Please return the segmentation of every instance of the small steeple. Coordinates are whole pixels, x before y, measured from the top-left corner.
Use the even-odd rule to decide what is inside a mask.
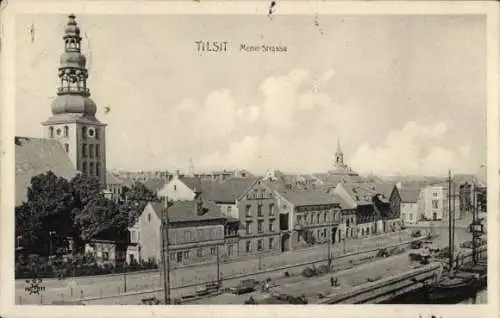
[[[344,161],[343,154],[341,146],[340,138],[338,138],[337,141],[337,149],[335,153],[335,167],[340,168],[344,167]]]

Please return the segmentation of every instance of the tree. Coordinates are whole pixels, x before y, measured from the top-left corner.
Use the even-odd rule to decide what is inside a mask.
[[[124,187],[123,192],[122,199],[119,203],[119,209],[121,217],[127,217],[128,221],[126,226],[132,226],[136,221],[148,203],[154,201],[158,201],[159,199],[155,193],[150,190],[143,184],[139,182],[135,182],[130,188]]]
[[[32,178],[30,186],[27,192],[27,201],[15,208],[16,232],[16,236],[22,236],[22,243],[24,248],[44,254],[48,253],[51,237],[50,232],[55,232],[58,236],[74,235],[72,216],[72,212],[74,203],[70,183],[65,179],[56,176],[53,172],[49,172],[38,175]]]
[[[108,231],[114,227],[114,221],[116,218],[117,209],[112,201],[106,198],[101,194],[99,194],[95,197],[90,199],[87,204],[82,207],[75,216],[74,220],[74,224],[79,233],[79,237],[84,243],[98,237],[102,232]]]

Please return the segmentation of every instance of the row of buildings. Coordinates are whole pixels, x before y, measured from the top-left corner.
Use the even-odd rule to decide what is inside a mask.
[[[120,198],[123,188],[135,182],[142,182],[167,203],[152,202],[148,204],[134,225],[129,229],[130,239],[124,248],[117,248],[116,242],[96,241],[88,244],[87,249],[103,261],[159,259],[161,251],[160,227],[162,216],[167,213],[169,225],[169,258],[175,266],[289,251],[327,242],[338,244],[345,240],[366,237],[399,230],[404,222],[422,219],[422,215],[430,219],[444,218],[446,192],[416,187],[364,178],[344,163],[344,154],[338,142],[332,170],[326,173],[289,175],[273,169],[261,176],[255,176],[244,170],[226,170],[207,173],[196,173],[192,164],[187,175],[165,171],[139,172],[108,172],[106,162],[106,124],[96,118],[97,105],[90,97],[90,91],[87,85],[88,73],[85,56],[81,52],[81,34],[74,15],[70,15],[65,27],[63,36],[64,50],[60,57],[59,84],[56,97],[51,106],[51,116],[42,123],[43,138],[15,137],[16,182],[16,206],[25,201],[31,178],[49,170],[62,177],[69,179],[79,173],[95,177],[100,181],[109,197]]]

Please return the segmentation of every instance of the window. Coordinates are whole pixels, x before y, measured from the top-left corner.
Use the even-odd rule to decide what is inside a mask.
[[[96,158],[100,158],[100,146],[101,145],[97,144],[95,146],[95,154]]]
[[[310,218],[310,224],[313,224],[314,220],[314,215],[315,214],[311,213]]]
[[[227,206],[227,213],[230,214],[231,212],[232,206],[228,205],[230,206]]]
[[[270,203],[272,204],[269,204],[269,216],[274,216],[274,204]]]
[[[109,253],[107,252],[103,252],[102,255],[102,257],[104,261],[108,261],[109,259]]]
[[[260,217],[264,216],[263,215],[262,206],[262,204],[258,204],[257,209],[257,215]]]
[[[190,255],[189,251],[184,251],[183,254],[184,260],[188,260]]]
[[[66,153],[69,153],[69,144],[66,143],[64,144]]]
[[[268,246],[270,250],[273,249],[273,240],[274,242],[273,238],[269,238],[269,245]]]
[[[198,248],[200,249],[197,249],[197,255],[198,257],[202,257],[203,256],[203,252],[202,248]]]
[[[90,158],[94,158],[94,146],[95,145],[91,144],[89,146],[89,156]]]
[[[251,234],[251,223],[252,223],[251,221],[247,221],[246,224],[246,234]]]
[[[66,137],[66,139],[69,135],[69,128],[68,126],[64,126],[64,137]]]
[[[433,195],[434,197],[438,197],[438,192],[434,192]]]
[[[88,163],[84,162],[82,164],[82,172],[86,174],[87,170],[87,164]]]
[[[148,223],[152,222],[151,221],[151,213],[149,213],[148,216]]]
[[[94,167],[94,163],[92,162],[90,162],[89,166],[90,174],[92,175],[95,173],[94,170],[95,172]]]
[[[438,209],[439,203],[439,201],[437,200],[432,200],[432,208],[434,209]]]
[[[323,235],[322,236],[326,237],[327,235],[327,229],[325,229],[327,228],[323,229]]]
[[[304,223],[307,224],[308,224],[308,215],[306,212],[304,215]]]
[[[98,176],[99,178],[100,174],[100,168],[101,170],[100,164],[98,161],[96,164],[96,176]]]
[[[413,215],[410,213],[408,216],[409,220],[412,221],[413,219]]]
[[[246,205],[245,208],[245,215],[246,217],[250,217],[251,215],[251,205]]]
[[[95,139],[97,139],[98,141],[99,137],[99,129],[96,128],[95,131]]]
[[[49,127],[49,134],[50,138],[54,138],[54,128],[53,127]]]
[[[87,157],[87,144],[82,144],[82,157]]]
[[[231,256],[232,254],[233,245],[231,244],[230,243],[227,247],[227,256]]]
[[[87,138],[87,131],[86,127],[82,127],[82,138],[85,139]]]
[[[212,247],[211,249],[210,247],[210,253],[211,255],[215,255],[216,253],[216,248]]]
[[[260,251],[263,249],[263,240],[258,240],[257,243],[258,243],[257,250]]]
[[[135,231],[131,231],[130,233],[131,237],[131,241],[134,242],[136,241],[135,237],[136,235],[135,234],[136,232]]]
[[[327,212],[325,212],[323,216],[324,222],[325,223],[327,223]]]
[[[316,223],[319,224],[320,222],[320,216],[319,212],[316,216]]]
[[[182,252],[177,252],[177,262],[182,262]]]
[[[274,232],[274,222],[270,221],[268,225],[269,227],[269,232]]]
[[[175,184],[173,187],[174,192],[175,191],[177,190],[177,186]]]
[[[245,248],[246,246],[246,252],[250,252],[251,250],[251,243],[250,241],[246,241],[245,245],[246,244]]]
[[[263,220],[259,220],[258,223],[258,233],[262,233],[263,231]]]

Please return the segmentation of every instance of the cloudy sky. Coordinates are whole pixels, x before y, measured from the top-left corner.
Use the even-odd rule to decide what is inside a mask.
[[[486,100],[485,23],[479,16],[276,16],[271,20],[264,16],[113,16],[76,14],[84,37],[83,50],[87,56],[90,75],[88,83],[94,100],[99,105],[98,118],[107,124],[107,169],[147,170],[152,169],[187,169],[191,157],[197,170],[244,168],[256,173],[275,168],[289,172],[320,172],[330,170],[338,137],[342,142],[346,162],[359,173],[445,175],[448,167],[461,172],[476,172],[486,157]],[[65,15],[25,15],[17,19],[16,74],[16,135],[38,137],[41,133],[40,122],[48,118],[58,82],[57,71],[59,56],[63,49],[62,32],[67,20]],[[196,40],[229,41],[229,51],[224,53],[196,52]],[[240,51],[241,43],[287,46],[287,53],[249,53]],[[35,29],[33,42],[29,30],[32,23]],[[110,107],[111,111],[104,115],[103,107]]]

